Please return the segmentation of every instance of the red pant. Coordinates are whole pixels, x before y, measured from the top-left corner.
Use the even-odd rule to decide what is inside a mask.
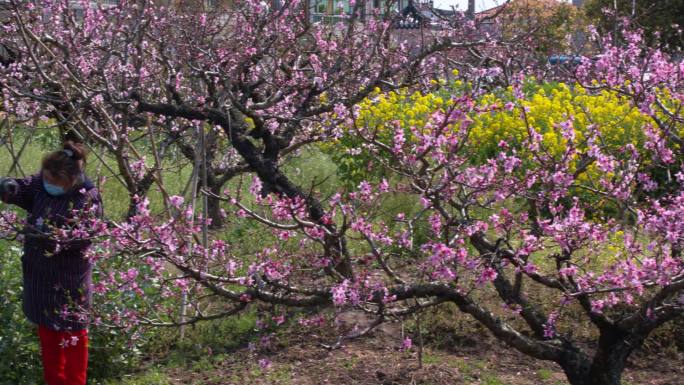
[[[73,332],[63,331],[55,331],[41,325],[38,331],[40,339],[41,350],[44,373],[44,379],[48,385],[85,385],[88,360],[88,341],[87,330]]]

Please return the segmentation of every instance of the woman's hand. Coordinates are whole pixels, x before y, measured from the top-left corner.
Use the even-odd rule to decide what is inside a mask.
[[[6,178],[0,178],[0,197],[4,198],[7,196],[13,196],[18,194],[20,187],[18,183],[14,179]]]

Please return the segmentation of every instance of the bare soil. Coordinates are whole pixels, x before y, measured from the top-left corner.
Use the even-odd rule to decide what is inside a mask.
[[[185,367],[175,368],[168,373],[173,384],[219,385],[255,385],[278,384],[309,385],[329,384],[392,385],[451,385],[458,384],[509,385],[567,385],[565,377],[560,367],[554,363],[535,360],[507,347],[485,333],[470,336],[462,346],[453,346],[446,350],[438,350],[424,345],[422,352],[422,368],[419,364],[419,351],[416,340],[411,350],[401,351],[401,326],[395,323],[382,325],[366,336],[346,341],[337,349],[326,349],[322,344],[333,344],[341,330],[329,329],[306,329],[296,324],[281,332],[271,348],[256,355],[245,348],[233,353],[212,358],[208,353],[207,361],[213,362],[209,367],[189,364]],[[684,385],[684,357],[681,353],[663,354],[652,356],[638,354],[630,361],[623,377],[624,385]],[[340,329],[348,329],[355,324],[364,324],[369,320],[358,313],[340,314]],[[270,363],[269,368],[262,368],[257,362],[265,357]]]

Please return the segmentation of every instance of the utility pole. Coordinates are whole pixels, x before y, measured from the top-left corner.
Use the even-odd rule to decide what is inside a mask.
[[[572,44],[573,44],[572,50],[574,54],[579,54],[582,50],[586,42],[586,38],[584,34],[581,30],[577,29],[574,34],[573,40]],[[584,0],[572,0],[572,5],[579,9],[583,6]]]
[[[474,19],[475,17],[475,0],[468,0],[468,2],[467,17],[470,19]]]

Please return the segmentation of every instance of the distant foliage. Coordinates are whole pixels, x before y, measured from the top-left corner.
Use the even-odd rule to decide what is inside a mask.
[[[552,0],[513,0],[507,6],[497,23],[500,27],[504,36],[508,37],[525,35],[531,48],[544,59],[553,54],[562,54],[572,52],[572,37],[583,28],[584,21],[582,13],[578,9],[567,2]]]
[[[684,2],[680,0],[635,0],[588,0],[584,7],[588,18],[599,27],[599,32],[603,35],[608,35],[616,32],[621,34],[621,25],[625,17],[630,23],[643,29],[645,37],[650,45],[657,46],[662,49],[673,53],[680,52],[684,47],[684,36],[682,32],[684,25]],[[634,2],[635,8],[632,16],[632,6]],[[614,5],[617,4],[617,12]]]

